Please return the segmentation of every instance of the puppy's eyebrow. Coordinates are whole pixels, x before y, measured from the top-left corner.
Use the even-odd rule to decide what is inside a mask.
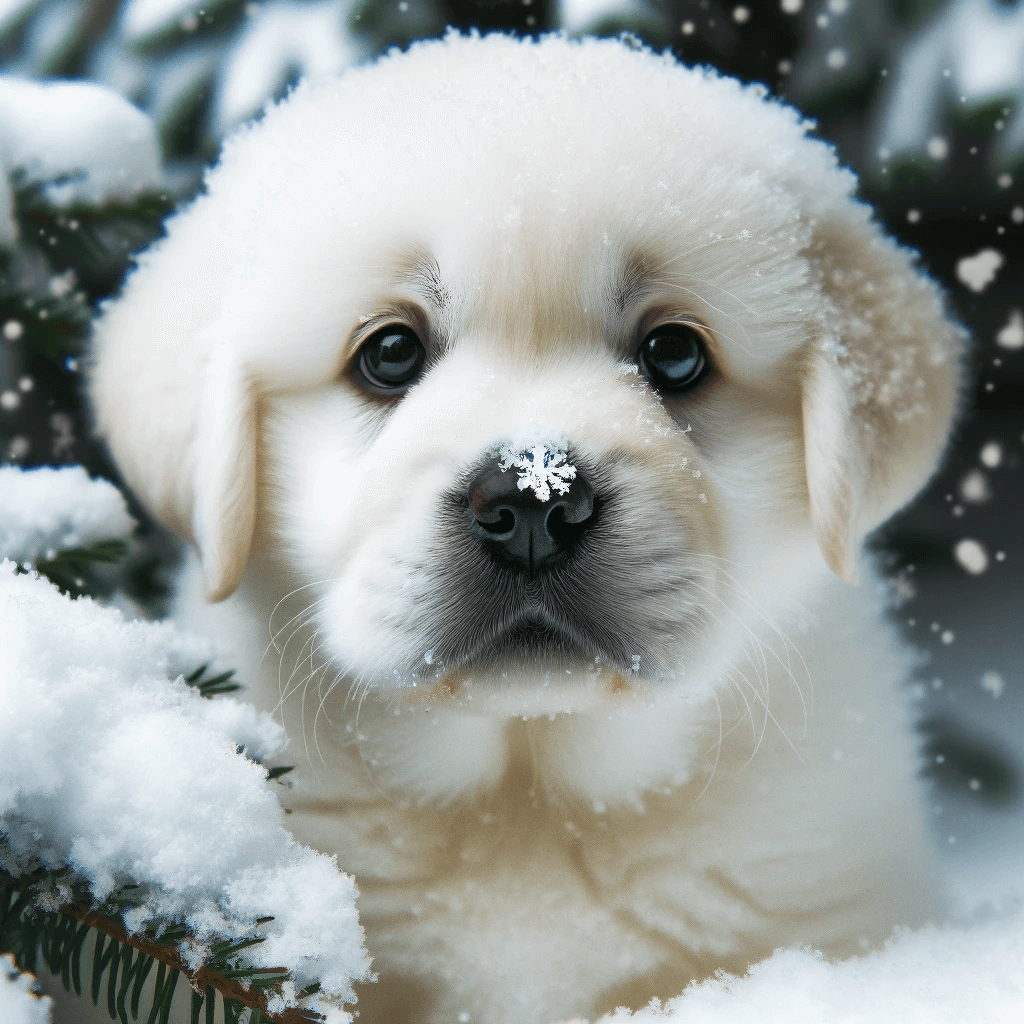
[[[437,310],[442,311],[448,306],[451,300],[451,294],[443,282],[439,265],[433,255],[425,249],[417,248],[408,252],[399,263],[399,278],[413,287],[422,294]]]
[[[657,275],[657,263],[645,249],[635,248],[628,252],[623,261],[613,289],[613,300],[617,314],[624,314],[630,306],[642,299]]]

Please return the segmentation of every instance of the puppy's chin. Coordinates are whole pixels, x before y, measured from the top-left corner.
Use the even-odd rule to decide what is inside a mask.
[[[647,701],[655,693],[652,684],[631,671],[623,671],[598,661],[564,653],[553,657],[539,652],[531,656],[508,656],[492,658],[451,671],[418,678],[413,687],[403,687],[399,694],[386,685],[379,692],[384,696],[398,697],[404,703],[445,704],[463,709],[467,713],[503,718],[531,718],[572,712],[591,711],[604,706],[617,706],[626,701]]]
[[[438,663],[429,649],[415,670],[392,668],[376,672],[342,673],[361,682],[353,687],[372,699],[399,707],[448,707],[470,715],[501,719],[529,719],[568,713],[613,711],[621,707],[650,705],[669,694],[698,699],[709,695],[729,656],[711,657],[706,649],[675,653],[672,672],[649,671],[639,656],[627,667],[612,657],[589,654],[555,632],[528,628],[514,630],[455,666]],[[725,637],[718,650],[732,650]],[[353,693],[348,687],[339,687],[338,692]]]

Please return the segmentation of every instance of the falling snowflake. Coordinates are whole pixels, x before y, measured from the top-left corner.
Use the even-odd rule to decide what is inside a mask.
[[[1024,318],[1019,310],[1015,309],[1010,312],[1009,320],[996,336],[996,342],[1000,347],[1011,350],[1021,349],[1024,345]]]
[[[985,549],[978,541],[969,538],[959,541],[954,548],[954,556],[956,560],[964,570],[973,575],[979,575],[985,571],[989,563],[988,555]]]
[[[985,289],[994,279],[998,271],[1005,262],[1003,255],[998,250],[987,248],[970,257],[966,257],[958,261],[956,268],[956,273],[959,280],[972,291],[979,293]]]
[[[1004,690],[1004,681],[1002,677],[998,672],[992,671],[986,671],[981,678],[981,684],[982,688],[991,694],[993,698],[999,698]]]
[[[982,503],[988,501],[993,495],[987,478],[984,473],[974,468],[966,474],[960,484],[960,492],[964,500],[973,503]]]
[[[531,488],[540,502],[550,500],[552,488],[560,494],[567,494],[572,479],[577,475],[576,467],[566,462],[566,454],[543,443],[524,450],[516,451],[509,445],[503,446],[499,452],[499,468],[503,472],[515,467],[519,472],[518,486],[520,490]]]
[[[834,48],[828,52],[826,59],[826,63],[829,68],[833,70],[840,70],[846,66],[847,62],[847,54],[842,48]]]
[[[997,468],[1001,464],[1003,455],[1002,447],[997,441],[988,441],[982,448],[979,454],[980,461],[987,467],[991,469]]]

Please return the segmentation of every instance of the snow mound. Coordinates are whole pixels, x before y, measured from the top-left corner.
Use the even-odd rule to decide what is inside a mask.
[[[12,957],[8,954],[0,956],[0,1020],[7,1024],[49,1024],[51,1000],[47,997],[37,997],[32,993],[31,988],[35,980],[31,974],[21,974],[14,965]]]
[[[1019,912],[970,927],[935,927],[897,934],[883,950],[860,959],[831,964],[814,951],[781,950],[750,969],[744,978],[723,976],[690,986],[683,995],[662,1006],[657,1003],[633,1014],[623,1009],[601,1019],[597,1024],[649,1024],[673,1022],[680,1024],[811,1024],[962,1024],[967,1021],[984,1021],[988,1024],[1017,1024],[1024,1006],[1024,913]]]
[[[46,199],[55,206],[67,206],[75,202],[101,204],[116,200],[130,200],[146,189],[161,186],[160,153],[154,126],[145,114],[115,93],[96,84],[81,82],[38,83],[0,76],[0,246],[15,242],[17,235],[7,177],[15,171],[22,171],[29,182],[43,182]]]
[[[60,550],[89,546],[100,541],[128,538],[135,526],[121,493],[114,485],[103,479],[90,479],[83,466],[56,469],[47,467],[25,470],[14,467],[0,467],[0,558],[6,557],[18,562],[32,562],[53,557]]]
[[[232,698],[203,699],[176,674],[212,658],[207,642],[185,635],[168,623],[126,622],[119,611],[84,598],[72,601],[35,574],[16,575],[13,562],[0,565],[0,778],[0,828],[9,849],[0,864],[15,875],[39,861],[51,868],[69,865],[87,879],[97,899],[127,881],[142,885],[147,893],[143,904],[125,914],[125,927],[134,932],[154,918],[186,921],[192,935],[186,953],[198,967],[211,940],[251,935],[259,917],[274,917],[259,929],[267,941],[250,948],[250,963],[292,971],[295,991],[319,980],[320,993],[302,1002],[336,1022],[350,1020],[339,1004],[354,1001],[353,982],[368,976],[369,963],[355,909],[355,884],[328,858],[296,843],[282,827],[282,813],[261,766],[236,751],[239,746],[258,759],[281,752],[284,732],[266,715]]]

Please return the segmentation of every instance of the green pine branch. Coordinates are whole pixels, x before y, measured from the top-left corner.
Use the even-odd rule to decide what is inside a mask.
[[[244,1009],[250,1009],[249,1023],[309,1024],[322,1019],[318,1014],[294,1008],[273,1015],[266,1011],[267,1000],[291,974],[287,970],[258,968],[246,964],[243,951],[265,940],[257,929],[273,918],[259,919],[254,934],[213,944],[209,958],[199,970],[190,970],[176,948],[188,935],[184,924],[148,923],[142,933],[128,934],[118,920],[123,909],[140,903],[140,888],[125,885],[99,904],[89,905],[87,884],[69,869],[49,870],[41,866],[16,878],[0,868],[0,950],[11,952],[19,969],[35,973],[42,962],[70,993],[90,995],[95,1006],[103,1003],[113,1021],[167,1024],[176,987],[183,974],[192,991],[192,1024],[198,1024],[204,1007],[207,1024],[213,1020],[219,994],[225,1024],[238,1024]],[[88,939],[94,941],[91,959],[84,955]],[[311,995],[319,986],[310,986],[299,995]],[[147,984],[156,966],[153,984]]]
[[[191,989],[191,1024],[199,1024],[204,1007],[206,1024],[212,1024],[219,993],[224,1024],[239,1024],[244,1010],[250,1009],[249,1023],[308,1024],[322,1019],[319,1015],[295,1008],[273,1015],[266,1012],[267,999],[291,976],[287,970],[259,968],[246,964],[243,951],[265,940],[257,931],[240,939],[225,939],[213,944],[204,965],[196,971],[188,967],[176,947],[189,936],[183,922],[150,921],[140,933],[128,934],[120,922],[123,911],[143,905],[147,893],[144,886],[123,884],[101,902],[92,901],[88,881],[68,867],[50,869],[38,862],[29,864],[9,850],[0,833],[0,952],[11,952],[19,969],[35,973],[41,961],[69,992],[82,996],[85,989],[96,1006],[103,1000],[112,1020],[125,1024],[142,1021],[146,1024],[167,1024],[176,985],[183,974]],[[126,546],[120,541],[106,541],[86,549],[69,549],[38,565],[53,578],[77,573],[84,561],[117,561]],[[208,663],[183,678],[206,699],[241,689],[233,669],[208,676]],[[267,780],[276,780],[293,770],[293,766],[280,765],[267,768]],[[91,965],[83,975],[84,948],[91,938],[93,945]],[[320,987],[312,984],[298,994],[311,995]],[[256,929],[273,919],[269,917],[257,920]],[[1,866],[16,867],[17,875]],[[147,985],[156,966],[152,986]]]
[[[42,262],[56,273],[74,270],[77,290],[69,288],[65,296],[51,293],[48,280],[33,281],[28,290],[12,281],[7,299],[20,299],[26,330],[24,342],[31,344],[32,336],[63,322],[84,330],[92,310],[84,299],[106,296],[119,284],[131,254],[142,249],[161,234],[163,221],[173,208],[175,198],[167,193],[143,192],[130,202],[109,202],[101,207],[79,202],[66,207],[56,207],[47,200],[46,187],[75,177],[39,182],[29,181],[23,171],[15,170],[9,177],[19,238],[15,248],[33,254],[37,263]],[[31,320],[42,320],[35,331],[28,331]]]
[[[186,683],[197,690],[201,696],[208,698],[221,694],[237,691],[242,688],[241,684],[231,681],[235,674],[235,670],[229,670],[208,678],[204,677],[208,668],[208,664],[204,664],[183,679]]]
[[[125,541],[111,539],[98,542],[89,546],[64,549],[59,551],[51,558],[39,560],[31,564],[31,568],[47,578],[71,597],[78,597],[84,594],[95,594],[105,589],[97,576],[96,570],[99,565],[117,565],[128,551],[128,545]],[[19,571],[28,571],[19,566]]]

